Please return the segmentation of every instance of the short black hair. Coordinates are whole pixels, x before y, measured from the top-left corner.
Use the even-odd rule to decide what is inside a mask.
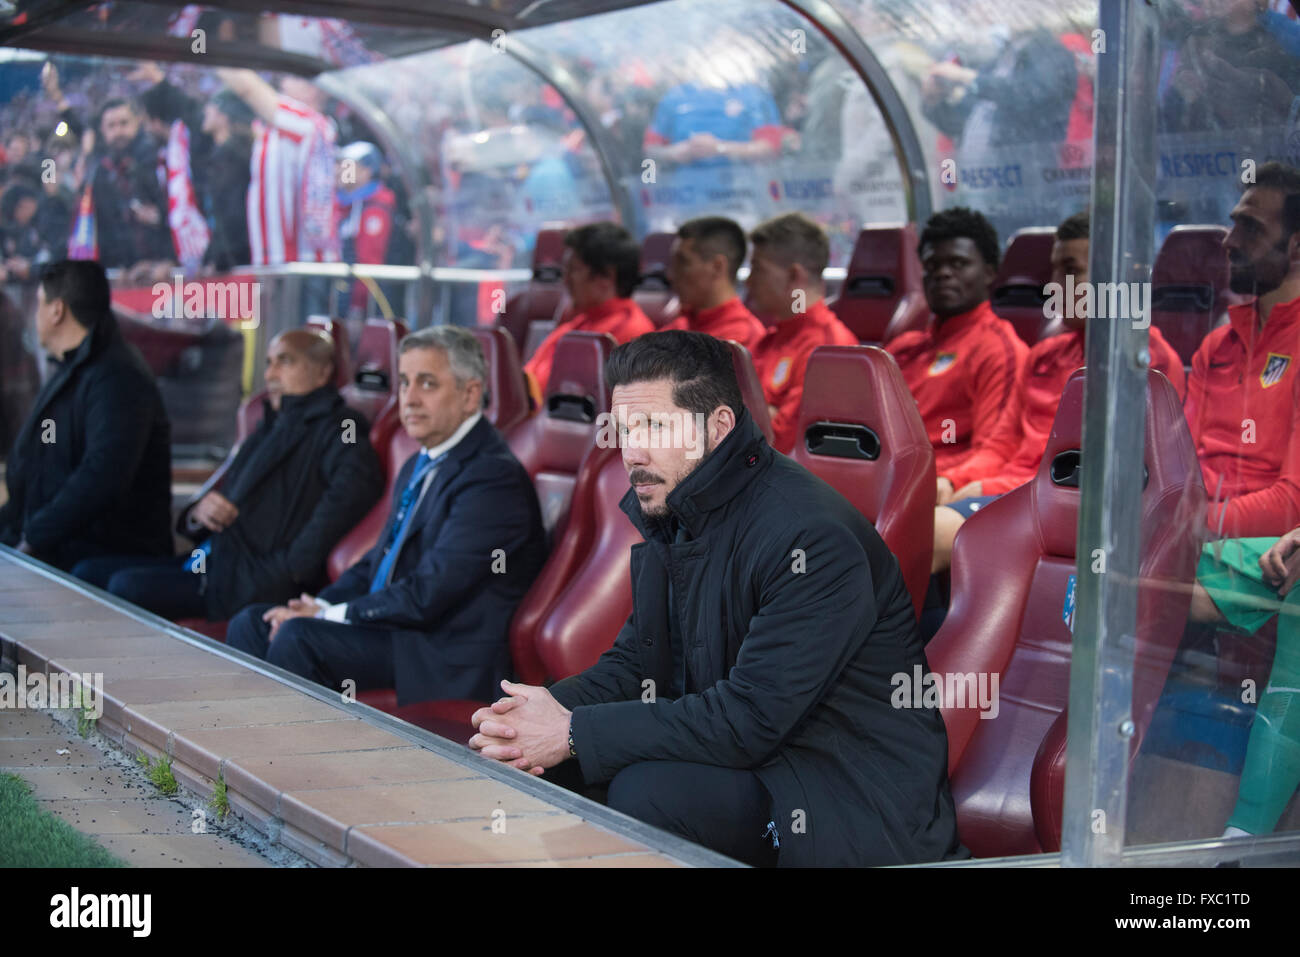
[[[1276,161],[1269,161],[1258,166],[1254,183],[1246,185],[1247,190],[1252,187],[1274,189],[1283,193],[1282,226],[1285,240],[1300,229],[1300,169]]]
[[[47,264],[41,272],[40,281],[47,301],[61,299],[77,321],[85,328],[92,329],[98,322],[109,314],[111,309],[111,293],[105,270],[99,262],[94,260],[74,260],[64,259]]]
[[[958,238],[968,238],[973,242],[986,263],[996,269],[1000,263],[999,243],[996,230],[982,213],[966,207],[954,207],[932,215],[926,224],[918,242],[917,251],[918,257],[926,246]]]
[[[181,91],[164,80],[156,84],[140,94],[139,100],[141,107],[147,116],[167,124],[184,118],[187,104],[185,95]]]
[[[730,278],[734,284],[747,252],[747,240],[743,229],[734,220],[719,216],[704,216],[687,221],[677,229],[678,239],[693,241],[700,256],[710,257],[721,253],[726,257]]]
[[[565,243],[583,263],[595,273],[611,275],[615,283],[617,295],[621,298],[630,297],[640,277],[640,246],[626,229],[612,222],[599,222],[574,228],[566,234]]]
[[[1090,239],[1090,213],[1085,209],[1070,216],[1058,225],[1055,235],[1056,240],[1064,242],[1073,240]]]
[[[681,330],[668,330],[642,335],[614,349],[606,363],[606,377],[611,388],[632,383],[665,379],[673,382],[672,400],[676,405],[694,414],[710,415],[719,405],[727,405],[739,419],[744,407],[730,349],[726,342],[704,333]]]
[[[30,199],[40,203],[40,193],[32,186],[19,180],[13,180],[0,197],[0,220],[11,222],[15,219],[17,207],[24,199]]]
[[[126,107],[134,114],[139,115],[139,107],[131,100],[120,97],[112,97],[103,104],[98,113],[96,119],[96,128],[98,129],[102,124],[104,116],[109,110]]]

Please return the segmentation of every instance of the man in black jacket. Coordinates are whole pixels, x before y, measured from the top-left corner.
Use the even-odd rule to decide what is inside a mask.
[[[469,743],[485,755],[540,774],[574,756],[586,785],[607,782],[610,806],[752,864],[857,865],[913,863],[962,855],[946,773],[947,735],[937,710],[892,706],[893,677],[927,665],[898,563],[866,519],[824,482],[771,448],[744,409],[726,345],[701,333],[668,331],[642,337],[615,350],[606,366],[631,485],[621,507],[646,539],[632,548],[633,612],[613,645],[594,666],[547,689],[503,682],[507,697],[473,715],[478,732]]]
[[[158,177],[159,145],[144,129],[136,106],[129,100],[113,99],[106,103],[100,113],[99,126],[104,144],[89,171],[96,219],[98,249],[105,267],[130,267],[141,261],[157,261],[173,259],[175,255],[171,234],[167,224],[168,206],[166,192]]]
[[[268,393],[260,423],[239,449],[218,483],[183,511],[179,530],[201,544],[191,555],[153,559],[109,557],[86,560],[73,569],[76,576],[151,611],[169,618],[198,617],[224,621],[251,602],[284,600],[322,583],[329,552],[341,537],[364,517],[383,491],[383,471],[369,442],[366,418],[346,405],[333,384],[333,341],[319,330],[299,329],[279,334],[268,346],[265,379]]]
[[[486,367],[481,347],[471,331],[445,326],[419,330],[402,340],[399,364],[402,426],[423,448],[403,465],[395,480],[389,520],[376,545],[333,584],[315,596],[305,595],[282,606],[252,605],[230,621],[227,644],[335,689],[351,679],[355,690],[395,687],[399,704],[439,698],[487,699],[510,668],[507,630],[515,608],[540,569],[546,552],[538,502],[529,476],[482,413]]]
[[[110,309],[110,289],[103,269],[98,262],[64,260],[46,266],[39,284],[36,320],[38,339],[51,358],[52,372],[42,387],[10,453],[7,476],[9,500],[0,510],[0,540],[66,570],[86,557],[106,554],[165,555],[171,552],[170,513],[170,426],[155,379],[137,350],[123,339]]]

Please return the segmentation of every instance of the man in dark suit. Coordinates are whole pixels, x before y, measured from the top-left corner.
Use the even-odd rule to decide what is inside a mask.
[[[401,343],[399,362],[401,412],[404,429],[424,448],[405,463],[395,479],[389,520],[377,544],[331,587],[280,606],[252,605],[230,621],[228,644],[319,683],[338,688],[350,678],[356,690],[395,687],[399,704],[439,698],[488,698],[511,666],[506,633],[514,610],[540,569],[545,549],[539,506],[529,476],[482,414],[486,368],[482,349],[472,332],[454,327],[433,327],[410,334]]]
[[[897,680],[927,667],[914,612],[896,559],[867,520],[825,482],[772,449],[745,410],[726,343],[698,332],[666,331],[641,337],[614,350],[606,366],[631,486],[620,506],[646,540],[631,548],[633,611],[613,645],[592,667],[546,688],[502,682],[508,696],[475,713],[471,748],[532,773],[569,772],[589,786],[608,782],[609,806],[751,864],[836,866],[916,863],[963,856],[947,776],[947,738],[939,710],[896,700]]]
[[[9,454],[7,471],[8,501],[0,510],[0,541],[64,569],[89,556],[106,554],[165,555],[171,552],[170,515],[170,425],[154,377],[137,350],[125,341],[111,312],[109,283],[99,262],[63,260],[46,266],[40,280],[36,321],[38,340],[50,356],[51,370]]]
[[[268,346],[262,419],[216,483],[182,511],[179,530],[201,545],[193,554],[152,558],[114,556],[84,560],[72,570],[78,577],[142,607],[169,618],[203,617],[223,621],[252,602],[283,600],[324,583],[327,555],[339,539],[362,519],[383,492],[383,472],[368,439],[366,418],[346,405],[334,385],[334,346],[328,334],[312,329],[294,329],[276,336]]]

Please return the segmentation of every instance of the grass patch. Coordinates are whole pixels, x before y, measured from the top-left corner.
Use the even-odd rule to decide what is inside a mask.
[[[208,806],[214,809],[220,819],[224,820],[230,812],[227,791],[227,786],[224,779],[223,773],[219,772],[219,776],[214,785],[213,797],[209,802]]]
[[[176,794],[178,790],[178,785],[171,769],[172,763],[171,757],[165,754],[160,755],[156,762],[151,761],[146,752],[140,751],[137,756],[137,761],[145,770],[149,779],[159,790],[163,794],[169,796]]]
[[[77,729],[80,736],[85,738],[96,729],[97,718],[89,700],[89,694],[84,694],[85,690],[82,685],[78,684],[75,690],[73,704],[77,711]]]
[[[89,837],[78,832],[68,824],[40,808],[38,802],[31,797],[30,786],[16,774],[0,773],[0,867],[38,867],[83,868],[127,867],[126,863],[115,857]]]

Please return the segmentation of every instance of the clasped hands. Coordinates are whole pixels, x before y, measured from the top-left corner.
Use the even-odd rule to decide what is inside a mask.
[[[315,617],[322,606],[318,599],[304,592],[299,598],[290,599],[286,605],[275,606],[264,613],[262,619],[271,625],[268,641],[273,640],[282,624],[291,618],[304,617]]]
[[[507,695],[488,707],[477,710],[470,719],[477,732],[468,742],[468,746],[484,756],[537,775],[569,758],[568,734],[571,712],[558,703],[546,688],[503,681],[500,685]]]

